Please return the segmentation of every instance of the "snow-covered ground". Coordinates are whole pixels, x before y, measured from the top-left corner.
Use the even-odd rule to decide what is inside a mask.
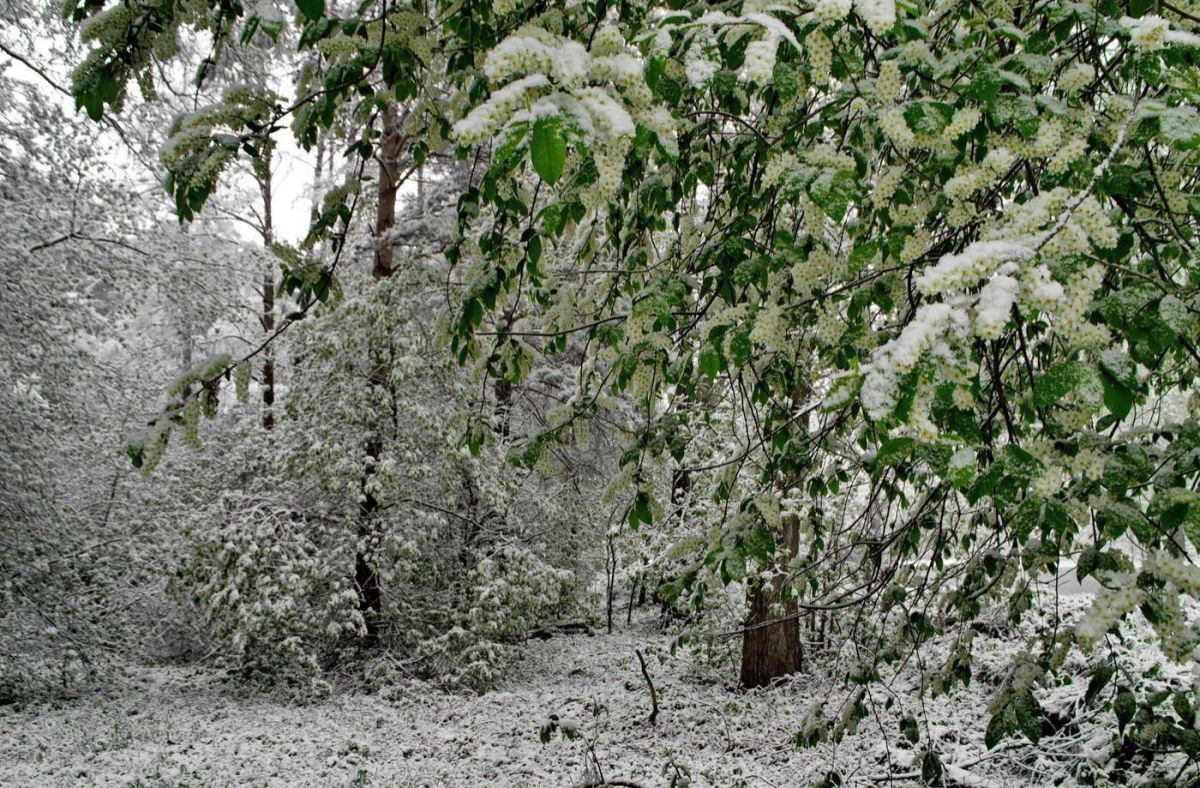
[[[773,691],[735,693],[719,681],[732,679],[729,670],[715,671],[684,649],[669,655],[670,638],[645,625],[611,635],[562,635],[524,645],[515,671],[503,687],[479,696],[452,695],[414,682],[392,696],[346,694],[307,704],[291,704],[244,692],[213,674],[179,667],[132,670],[124,687],[62,703],[0,709],[0,784],[30,786],[71,785],[267,785],[560,786],[596,781],[596,764],[606,780],[669,786],[673,777],[689,773],[691,785],[805,786],[834,768],[848,785],[876,784],[887,775],[899,786],[915,777],[914,755],[882,708],[890,690],[876,688],[879,717],[870,716],[838,745],[799,750],[792,741],[812,703],[826,703],[831,717],[846,692],[804,677]],[[1011,739],[989,753],[982,744],[988,701],[1011,662],[1012,644],[982,636],[976,640],[976,679],[969,690],[924,703],[922,744],[933,737],[955,784],[980,785],[1037,784],[1037,754],[1024,739]],[[651,702],[634,650],[645,653],[661,706],[656,726],[647,722]],[[579,737],[569,741],[557,733],[544,745],[538,734],[551,713],[578,729]],[[1045,703],[1082,693],[1081,686],[1048,690]],[[910,687],[895,685],[893,697],[920,704]],[[1013,772],[1017,758],[1034,771]]]

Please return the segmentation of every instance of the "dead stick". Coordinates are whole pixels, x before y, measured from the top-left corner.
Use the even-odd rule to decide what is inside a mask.
[[[643,655],[639,649],[635,649],[635,653],[639,661],[643,675],[648,686],[652,705],[652,710],[648,720],[651,725],[656,725],[656,719],[659,711],[656,692],[647,668]]]

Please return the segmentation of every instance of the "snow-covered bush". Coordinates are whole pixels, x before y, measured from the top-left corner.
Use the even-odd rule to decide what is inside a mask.
[[[305,374],[290,381],[275,431],[247,436],[238,453],[246,465],[244,490],[220,493],[222,503],[189,526],[193,547],[181,565],[175,587],[198,606],[227,663],[248,677],[304,687],[331,670],[346,671],[374,645],[389,651],[415,675],[431,675],[451,686],[483,688],[498,679],[511,642],[569,610],[575,599],[575,570],[584,571],[589,557],[568,546],[588,531],[588,517],[568,498],[555,498],[556,478],[533,475],[506,460],[506,448],[490,438],[473,454],[459,442],[474,414],[470,376],[437,349],[438,327],[422,284],[437,273],[416,267],[381,284],[348,280],[345,298],[298,332],[288,351]],[[387,379],[380,384],[370,347],[388,347]],[[381,593],[377,610],[371,607],[364,593],[364,566]],[[508,415],[520,427],[521,411]],[[373,457],[366,449],[377,440]]]

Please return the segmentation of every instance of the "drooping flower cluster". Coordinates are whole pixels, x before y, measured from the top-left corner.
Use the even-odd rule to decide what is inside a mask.
[[[969,329],[966,312],[959,306],[941,302],[923,304],[912,320],[895,339],[876,351],[867,369],[861,396],[862,403],[867,415],[876,420],[884,418],[895,404],[895,397],[900,378],[912,370],[925,352],[932,350],[946,354],[950,353],[949,347],[941,338],[950,331],[966,334]]]
[[[454,124],[453,135],[461,144],[476,145],[494,137],[516,124],[551,117],[558,117],[587,140],[598,175],[594,188],[584,196],[591,207],[599,207],[619,187],[627,153],[639,124],[653,132],[667,149],[674,149],[674,122],[665,108],[656,104],[643,76],[644,64],[613,26],[603,26],[597,33],[589,50],[578,42],[535,27],[527,27],[498,44],[484,59],[483,71],[493,84],[513,79]]]
[[[831,24],[840,21],[849,14],[852,4],[850,0],[817,0],[813,10],[813,15],[820,24]]]
[[[918,289],[926,295],[934,295],[971,288],[990,276],[1008,261],[1029,259],[1034,253],[1027,245],[1010,241],[996,240],[976,242],[959,253],[945,255],[933,266],[916,278],[915,283]]]
[[[894,0],[856,0],[855,5],[856,12],[866,23],[875,35],[884,35],[892,28],[896,21],[896,10]]]
[[[1092,606],[1076,626],[1076,636],[1082,646],[1089,648],[1102,638],[1118,621],[1145,601],[1147,593],[1136,586],[1136,577],[1132,574],[1121,574],[1109,577],[1109,584],[1097,594]]]
[[[1137,18],[1123,17],[1119,23],[1129,31],[1131,41],[1134,47],[1143,50],[1154,50],[1162,48],[1166,43],[1171,43],[1189,46],[1200,46],[1200,36],[1182,31],[1171,30],[1169,21],[1158,15],[1147,15]]]
[[[760,85],[766,85],[772,81],[779,41],[778,37],[771,34],[767,35],[750,43],[746,49],[744,61],[744,72],[747,80]]]

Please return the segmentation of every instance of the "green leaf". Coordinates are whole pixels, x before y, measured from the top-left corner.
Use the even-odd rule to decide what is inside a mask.
[[[814,203],[820,207],[834,222],[840,222],[846,215],[849,204],[858,197],[858,180],[853,171],[849,170],[832,171],[827,170],[809,186],[809,194]]]
[[[1100,354],[1099,365],[1102,370],[1112,376],[1112,378],[1126,388],[1132,391],[1138,388],[1136,366],[1133,360],[1119,348],[1110,348]]]
[[[916,441],[913,437],[902,436],[885,440],[878,450],[874,463],[875,468],[880,469],[896,465],[905,460],[909,455]]]
[[[927,750],[922,758],[921,775],[922,781],[928,784],[934,784],[939,783],[944,772],[943,766],[936,753],[931,750]]]
[[[561,131],[559,118],[538,118],[534,125],[529,148],[532,163],[535,170],[546,183],[553,185],[561,178],[566,160],[566,141]]]
[[[1001,741],[1016,730],[1016,719],[1010,704],[1006,704],[1003,708],[992,717],[985,732],[985,745],[988,749],[992,749]]]
[[[296,0],[296,4],[305,18],[311,21],[319,20],[325,14],[326,6],[325,0]]]
[[[700,353],[699,362],[701,370],[707,377],[714,379],[720,374],[720,354],[715,348],[707,347]]]
[[[851,252],[848,258],[848,269],[850,273],[856,273],[866,267],[879,251],[880,244],[877,239],[856,245]]]
[[[1107,662],[1101,662],[1092,670],[1092,677],[1085,692],[1084,701],[1085,705],[1090,705],[1109,682],[1114,674],[1114,670],[1111,664]]]
[[[1033,694],[1027,691],[1013,700],[1017,723],[1020,730],[1029,740],[1035,744],[1039,742],[1041,731],[1041,719],[1043,715],[1041,708]]]
[[[1102,368],[1101,373],[1101,379],[1103,386],[1103,402],[1118,420],[1123,420],[1129,415],[1133,404],[1133,393],[1113,377],[1107,370]]]
[[[762,566],[768,566],[775,552],[776,547],[774,539],[770,531],[766,526],[758,525],[744,538],[743,549],[747,557],[755,559]]]
[[[1051,367],[1037,380],[1033,399],[1035,406],[1042,408],[1055,404],[1068,394],[1073,391],[1082,379],[1086,368],[1081,362],[1072,360],[1058,363]]]
[[[1136,699],[1132,691],[1125,687],[1121,687],[1118,691],[1113,705],[1113,709],[1118,721],[1119,730],[1124,731],[1125,727],[1133,718],[1136,712]]]

